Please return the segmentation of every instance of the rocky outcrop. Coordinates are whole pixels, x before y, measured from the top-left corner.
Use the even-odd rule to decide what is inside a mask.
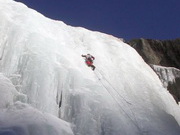
[[[129,41],[128,40],[128,44],[134,48],[142,57],[146,63],[150,65],[157,74],[162,82],[165,88],[167,88],[169,91],[173,96],[177,103],[180,102],[180,56],[180,38],[173,40],[166,40],[162,41],[160,40],[144,39],[140,38],[142,39],[136,39]],[[160,66],[155,66],[155,65],[159,65]]]
[[[166,40],[162,41],[160,40],[142,39],[135,39],[128,42],[129,46],[130,45],[137,50],[138,53],[142,56],[146,63],[147,62],[149,64],[159,65],[167,67],[174,67],[178,69],[180,69],[180,37],[179,39],[171,40]]]
[[[180,78],[175,78],[174,82],[169,82],[168,84],[168,88],[167,88],[173,96],[177,103],[179,103],[180,99]]]

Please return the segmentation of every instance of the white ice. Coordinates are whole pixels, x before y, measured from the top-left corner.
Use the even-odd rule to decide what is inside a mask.
[[[163,84],[166,89],[168,85],[168,83],[174,83],[176,78],[180,78],[180,70],[176,68],[172,67],[165,67],[156,65],[152,65],[153,69],[155,70]]]
[[[0,88],[0,94],[1,92],[0,99],[0,135],[41,135],[58,135],[56,134],[65,135],[73,135],[73,133],[71,129],[70,124],[62,120],[58,119],[58,118],[47,113],[41,112],[27,104],[20,102],[21,101],[26,98],[24,94],[18,93],[10,80],[1,74],[0,75],[0,83],[1,81]]]
[[[0,135],[7,131],[12,134],[35,135],[43,134],[52,135],[67,135],[71,134],[80,135],[172,135],[179,135],[180,131],[179,125],[180,123],[180,109],[172,97],[163,86],[157,75],[154,72],[143,60],[134,49],[124,43],[119,39],[109,35],[97,32],[90,31],[80,27],[72,27],[67,25],[60,21],[51,20],[22,4],[9,0],[0,0],[0,71],[3,78],[0,82],[0,93],[4,93],[0,96],[1,100],[0,105],[1,109],[0,114]],[[80,55],[88,53],[92,54],[95,58],[94,64],[96,67],[95,72],[85,65],[84,60]],[[5,79],[8,79],[8,86],[3,86],[7,83]],[[60,102],[62,103],[59,109]]]

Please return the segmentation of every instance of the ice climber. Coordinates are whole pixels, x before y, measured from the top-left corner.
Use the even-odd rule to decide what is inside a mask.
[[[93,62],[95,59],[96,58],[89,54],[86,55],[82,55],[80,56],[85,57],[85,61],[88,66],[92,68],[92,70],[95,70],[95,65],[94,67]]]

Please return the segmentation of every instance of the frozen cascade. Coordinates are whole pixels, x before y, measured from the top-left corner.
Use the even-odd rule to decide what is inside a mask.
[[[70,127],[69,123],[59,119],[58,118],[47,113],[43,113],[34,108],[33,108],[27,104],[23,103],[21,103],[25,101],[26,97],[24,94],[17,92],[14,86],[9,79],[2,74],[0,74],[0,100],[0,135],[30,135],[28,134],[35,135],[40,135],[38,134],[47,135],[55,135],[59,134],[68,135],[73,135],[73,133]]]
[[[7,91],[8,98],[4,102],[0,101],[1,113],[0,121],[3,121],[4,125],[0,123],[0,135],[3,134],[4,130],[11,129],[17,124],[22,129],[23,135],[29,135],[30,131],[37,127],[35,131],[31,133],[32,135],[43,134],[51,135],[59,134],[68,135],[72,134],[79,135],[168,135],[179,135],[180,131],[180,109],[171,96],[162,85],[158,77],[154,72],[142,59],[135,50],[117,38],[106,34],[90,31],[83,28],[69,26],[60,21],[51,20],[22,4],[11,0],[0,0],[0,71],[3,77],[9,80],[12,88],[6,87],[3,80],[1,83],[3,89],[1,92]],[[90,68],[85,65],[84,60],[80,55],[90,53],[96,58],[95,61],[96,70],[93,72]],[[18,134],[19,130],[13,129],[12,135]],[[22,122],[28,125],[23,127]],[[13,111],[16,115],[10,115]],[[60,109],[59,102],[62,102]],[[24,117],[19,117],[24,113]],[[3,97],[5,100],[6,93]],[[13,121],[14,125],[9,122]]]
[[[163,84],[163,85],[172,95],[178,104],[180,97],[180,70],[176,68],[172,67],[166,67],[155,65],[151,65],[151,66],[155,72],[156,72],[160,79]]]
[[[172,67],[166,67],[155,65],[151,65],[154,70],[155,70],[163,84],[166,89],[167,87],[169,82],[173,83],[174,82],[176,78],[180,78],[180,70],[176,68]]]

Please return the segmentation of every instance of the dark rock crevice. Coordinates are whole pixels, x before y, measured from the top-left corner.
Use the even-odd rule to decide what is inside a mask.
[[[180,78],[176,78],[174,82],[169,82],[168,84],[168,88],[167,88],[169,91],[173,96],[177,103],[180,101]]]

